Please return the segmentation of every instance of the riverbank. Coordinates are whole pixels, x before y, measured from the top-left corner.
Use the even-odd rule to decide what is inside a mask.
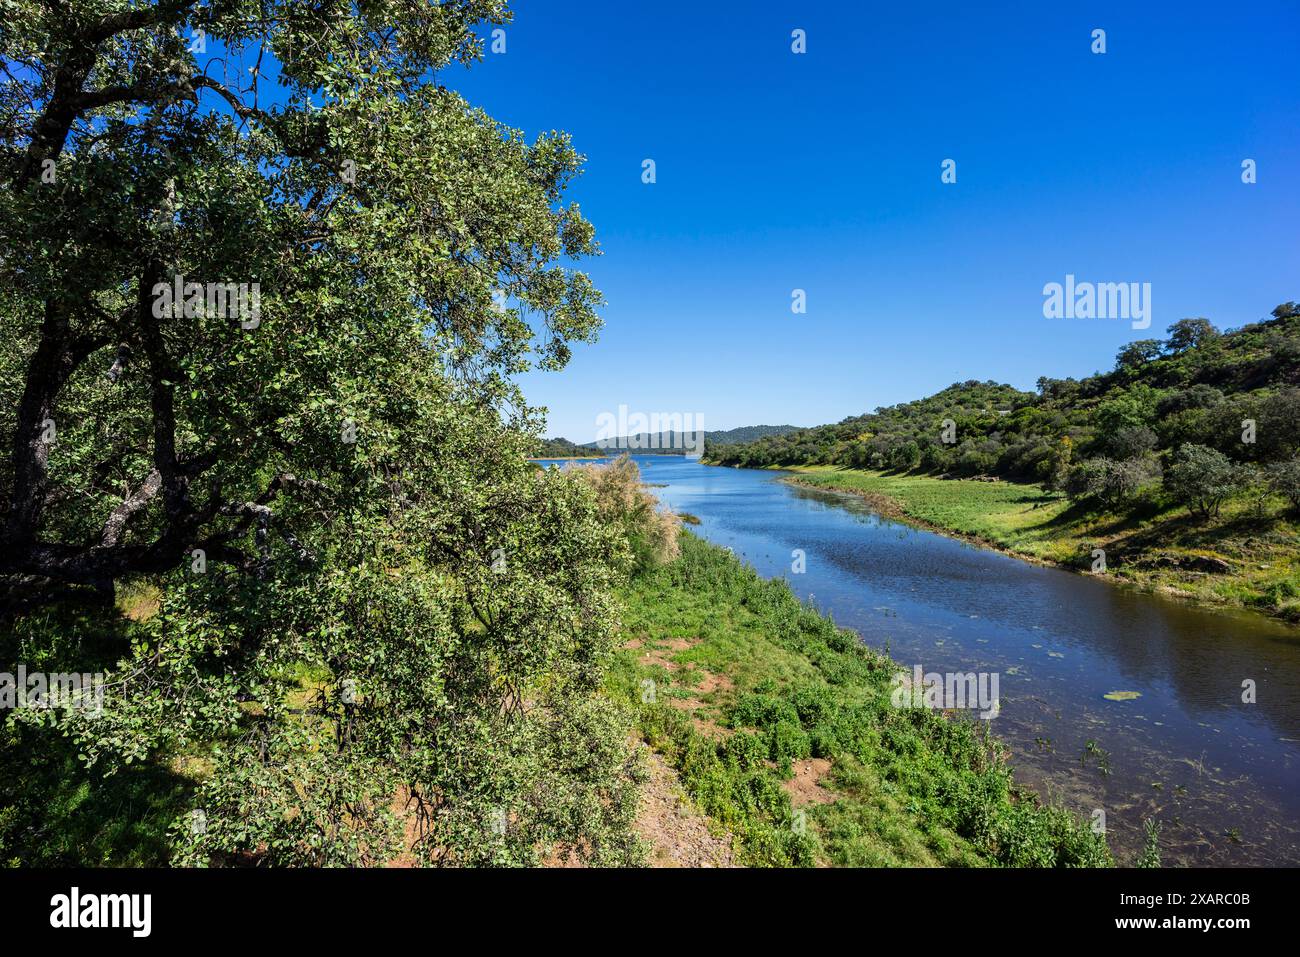
[[[998,481],[960,480],[819,466],[790,467],[792,484],[855,494],[884,516],[1000,550],[1021,558],[1092,574],[1098,548],[1105,552],[1105,570],[1094,574],[1150,591],[1209,604],[1248,608],[1294,623],[1300,623],[1300,526],[1284,513],[1259,513],[1257,502],[1227,502],[1220,516],[1205,522],[1192,518],[1184,508],[1121,517],[1072,504],[1063,496],[1035,485]]]
[[[1065,809],[1041,806],[1035,795],[1014,785],[1006,751],[982,722],[951,718],[931,709],[894,708],[890,699],[898,666],[796,599],[783,580],[764,580],[724,549],[683,532],[679,559],[636,577],[623,591],[625,646],[611,674],[610,692],[634,709],[640,736],[674,768],[687,795],[733,843],[738,864],[753,866],[1105,866],[1112,862],[1104,841]]]

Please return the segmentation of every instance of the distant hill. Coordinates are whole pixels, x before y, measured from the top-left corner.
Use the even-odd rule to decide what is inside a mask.
[[[711,448],[706,458],[713,463],[756,467],[818,464],[964,476],[987,475],[1044,481],[1057,480],[1088,457],[1105,462],[1167,461],[1172,452],[1187,443],[1211,448],[1237,462],[1264,464],[1291,459],[1300,441],[1300,303],[1286,303],[1273,310],[1273,318],[1222,334],[1205,319],[1184,319],[1169,328],[1167,340],[1139,339],[1120,348],[1114,369],[1080,379],[1039,378],[1036,392],[1023,392],[1009,385],[973,380],[957,383],[927,398],[882,408],[831,424]],[[1241,438],[1246,421],[1257,426],[1247,442]]]
[[[538,458],[565,458],[588,457],[598,454],[592,448],[581,446],[563,437],[558,437],[542,440]]]
[[[723,431],[706,432],[706,442],[710,444],[723,445],[735,444],[752,442],[768,436],[778,436],[797,431],[799,427],[788,425],[757,425],[737,428]]]
[[[686,444],[694,441],[694,434],[686,433],[680,438],[672,430],[656,434],[642,433],[629,437],[625,436],[609,440],[605,443],[605,450],[612,451],[626,450],[644,454],[684,454]],[[757,425],[734,428],[729,430],[704,431],[706,448],[751,442],[796,431],[800,428],[792,425]],[[597,442],[578,444],[561,437],[543,440],[540,458],[557,458],[589,456],[603,453]]]

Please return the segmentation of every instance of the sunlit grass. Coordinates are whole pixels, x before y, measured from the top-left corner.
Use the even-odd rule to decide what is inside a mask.
[[[625,651],[613,673],[610,690],[638,710],[640,733],[675,766],[692,801],[735,835],[740,862],[761,865],[828,863],[851,866],[940,866],[1105,864],[1110,856],[1084,825],[1059,808],[1039,807],[1031,794],[1016,792],[999,746],[970,722],[951,720],[930,710],[893,708],[890,698],[896,665],[800,602],[783,581],[766,581],[721,548],[684,533],[678,560],[638,576],[625,590],[624,634],[637,647]],[[795,809],[783,786],[795,763],[813,758],[831,762],[821,784],[827,800]],[[726,679],[714,692],[697,697],[702,672]],[[646,700],[646,679],[654,680],[652,700]]]

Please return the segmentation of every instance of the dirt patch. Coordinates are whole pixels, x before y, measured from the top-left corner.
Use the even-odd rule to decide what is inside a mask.
[[[729,840],[711,832],[705,817],[691,805],[681,788],[676,773],[657,752],[638,742],[650,778],[643,787],[635,828],[639,836],[650,844],[648,863],[654,867],[681,867],[704,868],[736,866]]]
[[[576,848],[567,847],[562,850],[557,848],[553,850],[539,862],[539,867],[548,869],[557,868],[583,868],[589,866]]]
[[[418,818],[411,801],[409,792],[404,785],[395,795],[391,809],[403,823],[404,837],[404,849],[398,856],[387,862],[386,867],[393,868],[414,868],[419,866],[413,849],[419,838]]]
[[[702,698],[720,691],[724,693],[733,689],[734,683],[729,677],[678,663],[671,657],[695,646],[700,639],[677,638],[646,649],[639,641],[628,641],[625,647],[643,651],[638,660],[644,666],[657,666],[675,677],[673,685],[687,693],[685,697],[666,695],[662,698],[669,706],[688,714],[695,730],[709,737],[725,737],[734,732],[719,725],[703,712],[706,705]]]
[[[728,676],[711,672],[704,672],[702,677],[694,689],[702,694],[707,695],[718,691],[729,692],[734,689],[734,683]]]
[[[671,639],[647,650],[639,657],[643,663],[662,667],[670,672],[674,672],[681,666],[671,659],[674,655],[691,648],[699,642],[699,638],[690,640],[684,639]],[[640,641],[633,640],[627,643],[626,647],[639,650],[643,647]]]
[[[641,740],[629,743],[639,752],[649,777],[642,787],[633,829],[648,845],[647,862],[650,867],[676,868],[697,868],[736,867],[729,836],[712,833],[706,817],[693,806],[681,787],[677,774],[660,755]],[[588,866],[582,856],[570,847],[563,850],[554,849],[540,862],[543,868],[568,868]]]
[[[810,804],[823,804],[832,803],[838,798],[835,793],[823,787],[817,782],[830,771],[831,761],[821,758],[811,758],[792,762],[793,778],[782,782],[782,786],[790,797],[792,806],[798,807]]]
[[[692,697],[683,698],[671,697],[664,698],[670,706],[687,714],[695,730],[707,738],[725,738],[735,733],[732,729],[726,728],[718,724],[704,712],[705,706],[699,699]]]

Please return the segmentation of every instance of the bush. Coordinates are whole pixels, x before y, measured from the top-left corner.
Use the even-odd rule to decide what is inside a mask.
[[[921,464],[922,458],[921,449],[915,441],[909,440],[897,446],[891,453],[889,457],[889,463],[892,468],[902,471],[908,471],[916,468]]]
[[[1173,464],[1164,476],[1164,488],[1174,499],[1186,505],[1195,513],[1204,518],[1218,516],[1223,501],[1243,490],[1246,485],[1246,475],[1243,469],[1220,452],[1205,446],[1189,443],[1181,446],[1175,454]]]
[[[806,759],[811,756],[812,751],[810,739],[797,722],[780,721],[771,729],[769,741],[769,757],[779,765],[788,774],[790,761]]]
[[[1295,455],[1300,449],[1300,389],[1287,389],[1271,395],[1261,403],[1258,427],[1259,454],[1266,459],[1284,459]]]
[[[632,550],[636,570],[662,565],[675,559],[679,555],[678,534],[680,523],[678,517],[670,511],[660,507],[657,499],[642,484],[638,465],[625,453],[611,463],[576,466],[572,472],[596,492],[599,515],[622,528]]]
[[[1064,491],[1074,500],[1092,496],[1112,508],[1133,497],[1142,486],[1158,477],[1159,470],[1154,458],[1144,457],[1122,461],[1101,457],[1084,460],[1070,469],[1066,474],[1063,484]]]
[[[1139,458],[1151,452],[1157,447],[1158,437],[1153,430],[1145,426],[1132,426],[1119,429],[1107,442],[1107,446],[1112,455],[1119,460],[1127,460]]]
[[[1186,389],[1175,391],[1161,398],[1157,404],[1157,412],[1162,417],[1189,410],[1211,408],[1224,402],[1224,394],[1218,389],[1205,383],[1198,383]]]
[[[799,717],[795,707],[783,699],[773,694],[763,693],[751,693],[740,698],[731,709],[731,720],[734,727],[752,727],[767,729],[782,721],[798,723]]]
[[[844,746],[834,728],[828,725],[818,725],[809,732],[809,737],[811,756],[819,758],[830,758],[840,752]]]
[[[1274,490],[1288,500],[1293,509],[1300,511],[1300,456],[1287,461],[1277,462],[1269,466],[1267,472],[1269,483]]]
[[[799,687],[793,694],[793,705],[797,712],[800,723],[805,727],[812,727],[820,723],[834,712],[835,704],[833,696],[828,689],[814,686]]]

